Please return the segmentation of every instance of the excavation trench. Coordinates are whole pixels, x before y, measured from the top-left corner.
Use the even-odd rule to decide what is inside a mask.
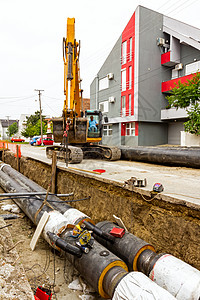
[[[57,166],[56,178],[57,184],[57,193],[74,193],[73,199],[91,198],[83,201],[70,203],[70,205],[88,215],[96,223],[105,220],[109,220],[113,221],[113,214],[121,218],[130,232],[154,246],[158,254],[164,252],[170,253],[200,270],[200,252],[199,248],[200,240],[200,210],[199,206],[187,206],[185,202],[178,201],[165,197],[148,202],[144,200],[138,190],[132,191],[123,187],[121,184],[100,178],[95,178],[90,174],[85,174],[77,171],[64,169]],[[20,160],[20,172],[46,189],[48,188],[51,176],[51,166],[45,163],[29,158],[22,157]],[[10,152],[6,152],[4,162],[16,169],[17,165],[16,158]]]

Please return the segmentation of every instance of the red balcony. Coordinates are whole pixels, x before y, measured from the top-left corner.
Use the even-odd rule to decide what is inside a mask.
[[[188,81],[186,80],[191,80],[192,78],[195,74],[191,74],[189,75],[188,75],[174,79],[164,82],[162,82],[162,86],[161,91],[164,92],[168,92],[173,89],[177,85],[179,81],[182,83],[184,83]]]
[[[167,65],[170,61],[170,51],[167,52],[161,55],[161,64],[163,65]]]
[[[176,51],[175,50],[171,50],[161,55],[161,64],[165,66],[171,67],[176,65],[176,64],[180,63],[180,58]]]

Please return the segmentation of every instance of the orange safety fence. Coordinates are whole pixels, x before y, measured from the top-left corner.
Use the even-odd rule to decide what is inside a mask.
[[[18,152],[18,156],[20,159],[21,155],[21,146],[16,144],[10,143],[6,141],[0,141],[0,149],[2,149],[9,150],[13,152],[15,157],[17,157],[17,150]]]

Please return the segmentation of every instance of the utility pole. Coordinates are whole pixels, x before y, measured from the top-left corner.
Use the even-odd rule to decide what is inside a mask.
[[[45,90],[37,89],[35,89],[35,91],[38,91],[39,99],[40,114],[40,118],[41,128],[41,145],[43,145],[43,135],[42,120],[42,116],[41,101],[41,92]]]
[[[9,124],[10,126],[9,121],[9,117],[11,116],[6,116],[8,123],[8,136],[10,141],[10,137]]]

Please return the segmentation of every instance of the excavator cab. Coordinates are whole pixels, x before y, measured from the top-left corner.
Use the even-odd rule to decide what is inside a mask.
[[[87,142],[92,142],[97,143],[101,141],[102,137],[102,115],[101,111],[96,111],[98,110],[92,111],[93,110],[88,110],[86,111],[85,112],[85,116],[87,119],[88,123],[87,138]]]

